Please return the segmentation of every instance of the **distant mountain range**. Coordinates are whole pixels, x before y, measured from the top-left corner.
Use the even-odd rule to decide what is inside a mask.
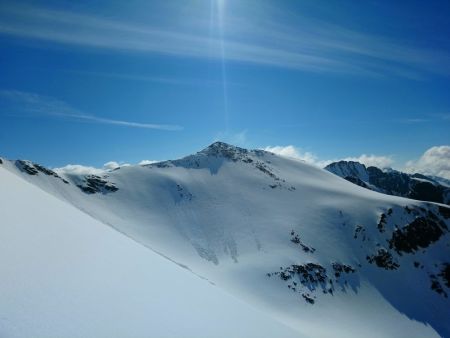
[[[325,169],[353,183],[365,188],[387,194],[409,198],[417,200],[435,202],[439,203],[450,204],[450,192],[449,181],[443,178],[427,176],[417,173],[413,174],[409,174],[391,169],[382,169],[372,166],[367,167],[359,162],[349,161],[340,161],[331,163]]]

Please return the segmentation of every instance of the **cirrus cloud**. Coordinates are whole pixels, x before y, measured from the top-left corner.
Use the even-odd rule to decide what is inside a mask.
[[[127,121],[101,117],[93,115],[87,114],[71,106],[67,103],[61,100],[52,97],[40,95],[35,93],[24,92],[15,90],[0,90],[0,102],[4,102],[10,111],[14,111],[16,115],[27,116],[30,114],[37,116],[45,116],[62,119],[92,123],[120,126],[124,127],[152,129],[171,131],[178,131],[183,129],[182,126],[166,124],[158,124]]]
[[[223,60],[267,66],[273,66],[304,71],[351,74],[360,74],[368,76],[391,75],[419,80],[426,72],[449,76],[449,52],[444,48],[425,48],[382,34],[372,34],[349,26],[347,22],[332,22],[315,17],[309,13],[292,13],[272,4],[276,2],[258,1],[258,16],[253,5],[237,2],[227,10],[227,16],[210,16],[214,8],[207,1],[199,2],[194,6],[177,1],[177,5],[163,6],[167,1],[152,1],[146,11],[166,20],[150,20],[146,23],[123,18],[120,12],[104,15],[91,11],[71,9],[62,10],[51,6],[19,4],[15,1],[3,1],[0,13],[0,34],[20,39],[30,39],[59,44],[70,47],[85,47],[119,51],[168,55],[204,59]],[[219,25],[227,28],[226,34],[218,34],[215,29]],[[184,20],[175,20],[181,14]]]

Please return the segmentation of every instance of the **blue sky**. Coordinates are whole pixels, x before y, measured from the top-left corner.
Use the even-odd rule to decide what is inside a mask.
[[[0,9],[0,154],[9,158],[26,158],[54,167],[72,163],[97,166],[109,161],[136,163],[144,159],[171,159],[197,151],[216,140],[220,140],[251,148],[270,148],[319,163],[339,158],[358,158],[365,154],[400,169],[418,163],[430,149],[438,149],[445,164],[450,162],[450,139],[450,5],[447,1],[326,1],[300,0],[296,1],[232,0],[135,1],[83,1],[1,1]]]

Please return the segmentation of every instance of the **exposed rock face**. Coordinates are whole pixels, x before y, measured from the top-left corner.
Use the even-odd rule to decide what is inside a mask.
[[[91,194],[100,193],[104,194],[112,192],[119,190],[113,183],[107,181],[103,178],[99,176],[95,175],[86,175],[83,183],[77,185],[82,191],[88,194]]]
[[[415,257],[426,256],[428,251],[434,249],[434,246],[440,243],[445,245],[445,241],[449,239],[449,233],[446,219],[448,219],[450,208],[430,204],[428,207],[407,206],[403,209],[394,210],[390,208],[386,212],[381,214],[377,227],[384,239],[380,241],[388,244],[389,248],[379,247],[375,254],[367,255],[366,259],[369,263],[386,270],[396,270],[402,268],[402,257],[408,255],[415,255]],[[416,259],[413,264],[415,268],[422,270],[427,274],[430,281],[430,289],[445,297],[450,293],[450,263],[446,262],[442,264],[437,262],[433,264],[421,262]],[[398,224],[399,220],[404,220],[405,224]]]
[[[439,206],[439,212],[445,219],[449,219],[450,217],[450,208],[441,206]]]
[[[261,152],[259,151],[253,151],[238,147],[222,142],[215,142],[203,150],[199,152],[208,156],[221,157],[226,158],[235,162],[241,160],[250,163],[254,160],[248,157],[249,154],[255,152]]]
[[[312,247],[308,246],[303,243],[302,242],[298,234],[293,230],[291,232],[291,242],[301,247],[304,252],[309,253],[314,253],[315,251],[316,250]]]
[[[366,167],[362,164],[358,162],[352,161],[340,161],[338,162],[334,162],[325,167],[325,169],[343,178],[348,177],[357,178],[363,182],[367,182],[369,179],[368,173]]]
[[[366,233],[365,228],[361,225],[356,225],[354,232],[354,236],[352,237],[355,239],[359,239],[357,238],[361,237],[361,240],[364,241],[366,240]]]
[[[37,169],[34,166],[32,162],[28,161],[21,160],[17,160],[16,162],[16,166],[22,171],[25,172],[30,175],[36,175],[39,173]]]
[[[349,281],[347,275],[356,273],[356,269],[349,265],[338,262],[331,262],[328,272],[325,267],[316,263],[308,262],[303,264],[293,264],[285,268],[281,266],[278,272],[267,273],[267,277],[277,276],[283,281],[287,283],[287,287],[291,290],[295,292],[301,293],[303,299],[310,304],[314,304],[316,299],[315,292],[320,290],[325,294],[333,294],[336,290],[337,285],[344,292],[349,285]],[[291,242],[300,247],[304,253],[314,254],[315,249],[304,244],[301,240],[299,235],[293,229],[291,232]],[[352,282],[352,287],[354,287],[354,279]],[[333,272],[329,273],[330,269]]]
[[[69,182],[61,177],[55,172],[43,166],[33,162],[24,160],[17,160],[16,162],[15,160],[15,165],[23,172],[25,172],[30,175],[37,175],[40,173],[57,178],[63,181],[64,183],[69,184]]]
[[[391,253],[385,249],[381,247],[375,255],[369,256],[366,257],[367,261],[372,264],[376,264],[379,267],[388,270],[394,270],[398,269],[400,265],[396,262],[394,261]]]
[[[354,273],[356,270],[352,267],[349,265],[344,264],[335,262],[331,264],[334,271],[336,279],[337,278],[338,278],[344,273],[348,274],[349,273]]]
[[[393,170],[385,172],[380,169],[376,167],[370,166],[367,170],[369,178],[368,182],[372,185],[380,189],[381,191],[391,195],[407,196],[410,190],[410,183],[412,183],[408,174],[403,173],[399,172]]]
[[[394,249],[399,253],[413,253],[418,250],[429,247],[433,243],[439,240],[446,230],[446,226],[433,218],[434,217],[417,217],[415,220],[405,226],[401,229],[397,229],[393,232],[392,237],[389,241],[390,248]]]
[[[350,176],[345,176],[344,178],[350,182],[359,186],[360,186],[364,188],[371,189],[371,187],[359,178],[358,177]]]
[[[381,214],[380,221],[378,223],[377,227],[378,229],[381,233],[385,231],[385,227],[387,222],[387,215],[390,215],[388,214],[392,213],[392,209],[389,209],[387,213],[387,214]]]
[[[176,184],[176,195],[177,193],[176,199],[178,202],[183,201],[191,201],[193,198],[193,194],[188,191],[181,185],[180,184]]]
[[[429,201],[440,203],[450,204],[450,188],[439,183],[436,179],[423,175],[417,173],[412,175],[393,170],[382,170],[376,167],[371,166],[367,167],[361,163],[349,161],[340,161],[329,164],[325,169],[353,183],[365,188],[392,195],[400,196],[418,200]]]
[[[448,297],[447,293],[442,286],[442,285],[437,276],[433,274],[431,274],[430,277],[431,286],[430,286],[432,290],[436,292],[440,295],[444,296],[446,298]]]
[[[362,268],[363,264],[384,270],[388,273],[394,270],[401,270],[402,266],[411,264],[411,260],[406,259],[406,255],[414,255],[413,266],[417,269],[417,273],[426,275],[430,282],[430,289],[446,298],[450,292],[450,263],[446,262],[442,263],[438,260],[430,260],[427,256],[429,250],[435,253],[435,246],[439,244],[442,251],[449,245],[445,243],[450,239],[447,222],[450,215],[450,208],[437,205],[430,204],[422,206],[410,205],[412,206],[388,208],[380,214],[379,220],[370,224],[360,224],[350,225],[355,231],[347,233],[353,238],[351,239],[360,243],[360,253],[355,255],[358,267]],[[300,294],[307,303],[314,304],[317,300],[317,290],[321,290],[325,294],[333,295],[338,284],[344,292],[349,286],[354,290],[360,275],[357,269],[351,265],[338,262],[334,257],[330,257],[330,263],[328,268],[320,264],[306,261],[302,263],[292,264],[286,267],[280,267],[280,271],[268,273],[269,277],[276,276],[286,283],[289,289]],[[314,258],[316,250],[303,242],[300,234],[293,230],[290,234],[290,242],[297,246],[305,253]],[[342,210],[339,215],[343,217]],[[346,221],[342,225],[347,226]],[[302,255],[303,259],[308,256]]]
[[[321,290],[325,294],[332,294],[336,291],[336,287],[340,286],[341,290],[345,291],[349,284],[347,278],[343,276],[357,272],[354,268],[349,265],[333,262],[331,265],[332,274],[329,274],[326,268],[319,264],[309,262],[305,264],[294,264],[286,268],[280,267],[280,271],[266,274],[270,277],[273,276],[277,276],[282,280],[288,283],[287,287],[295,292],[301,293],[303,298],[307,303],[314,304],[315,302],[315,298],[314,294],[317,290]]]
[[[448,289],[449,287],[450,289],[450,263],[444,263],[440,274],[439,275],[443,280]]]

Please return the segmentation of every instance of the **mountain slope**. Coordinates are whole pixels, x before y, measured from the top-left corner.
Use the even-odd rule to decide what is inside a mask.
[[[301,333],[313,337],[347,337],[351,336],[382,337],[423,337],[450,336],[448,316],[450,287],[446,275],[449,253],[449,212],[446,207],[377,193],[354,185],[324,170],[263,151],[251,151],[221,143],[216,143],[196,154],[177,160],[142,166],[123,167],[99,176],[69,175],[43,171],[31,163],[5,161],[4,167],[54,195],[176,262]]]
[[[222,291],[210,284],[74,208],[24,181],[0,167],[0,206],[1,213],[0,237],[2,241],[0,248],[0,288],[2,295],[0,305],[0,336],[5,337],[270,337],[278,336],[299,337],[297,333]]]
[[[391,195],[400,196],[418,200],[450,204],[450,188],[445,184],[445,179],[429,177],[421,174],[408,174],[393,170],[382,170],[373,166],[366,167],[365,165],[358,162],[348,161],[339,161],[327,165],[324,169],[333,173],[353,183],[366,188]]]

